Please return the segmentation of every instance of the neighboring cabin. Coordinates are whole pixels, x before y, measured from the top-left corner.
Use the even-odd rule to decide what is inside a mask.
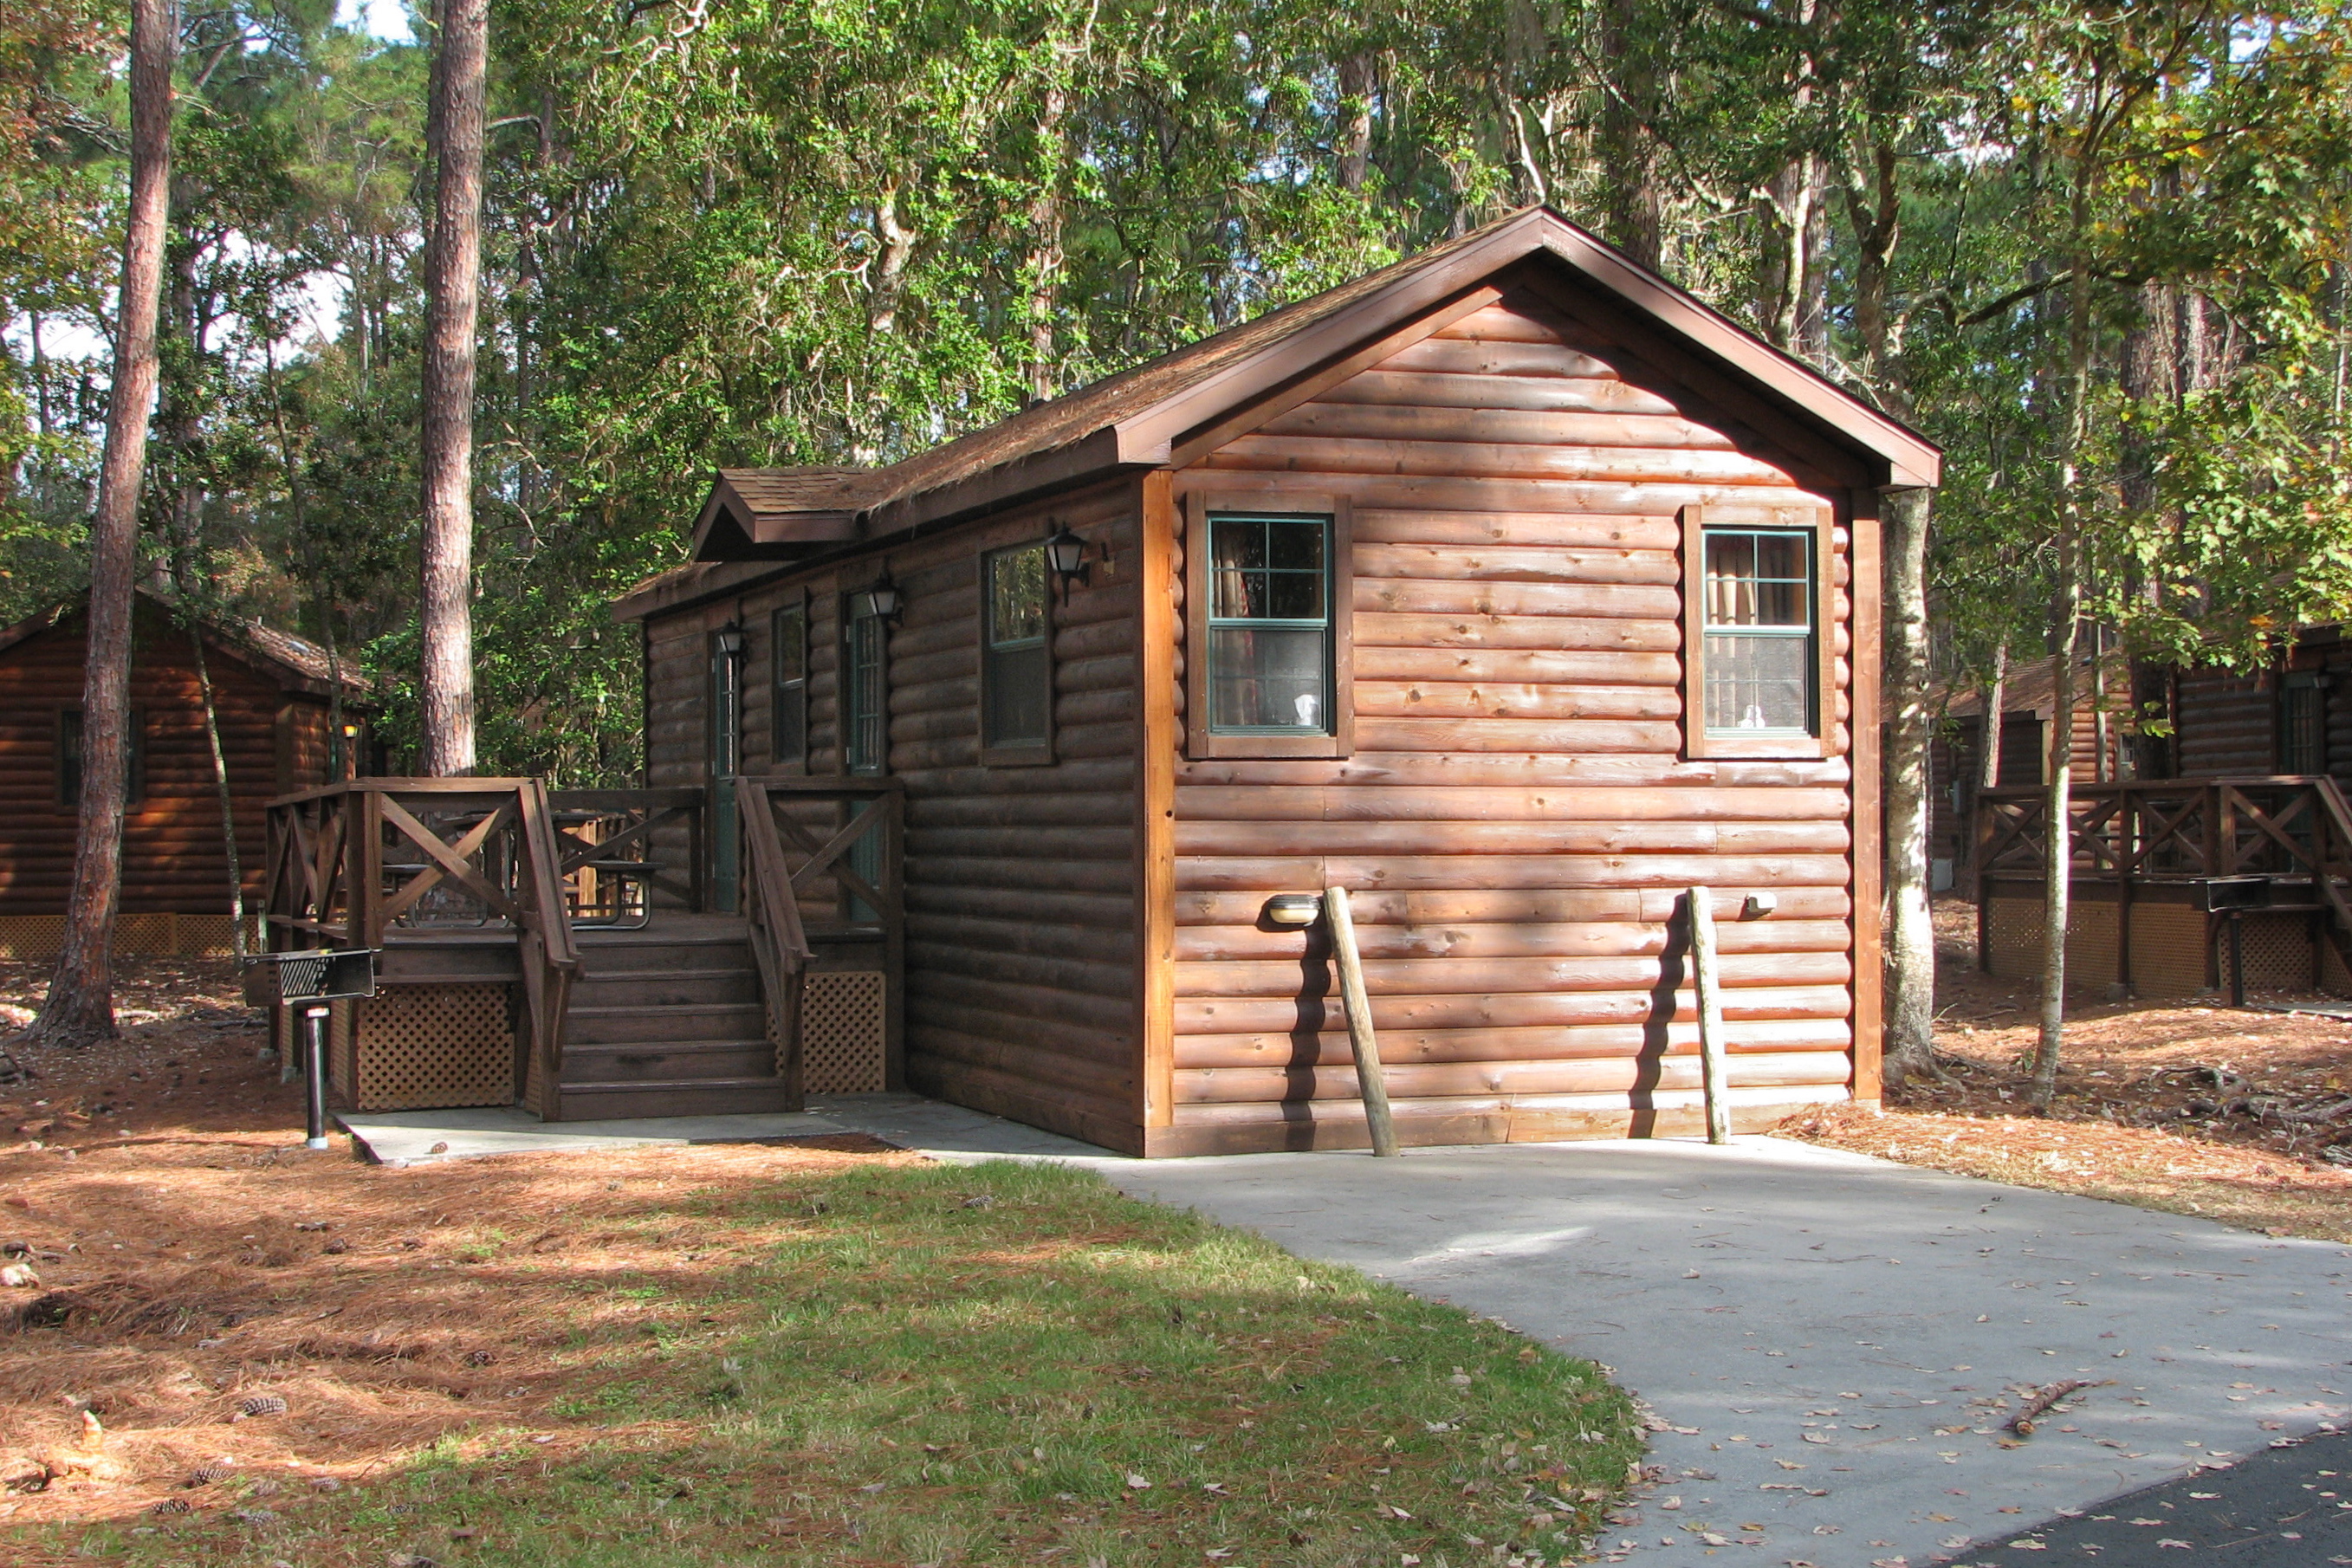
[[[696,527],[693,563],[641,584],[615,610],[645,628],[649,786],[707,785],[738,773],[868,776],[904,790],[904,1019],[893,1083],[1142,1154],[1360,1144],[1364,1127],[1325,936],[1266,921],[1271,895],[1350,888],[1402,1136],[1423,1143],[1623,1135],[1696,1126],[1698,1078],[1677,894],[1707,884],[1722,924],[1738,1120],[1752,1127],[1794,1105],[1878,1096],[1878,495],[1937,479],[1937,449],[1548,211],[1533,210],[883,469],[728,470]],[[723,905],[737,871],[723,832],[711,883]],[[1055,543],[1084,552],[1080,575],[1055,571]],[[1738,919],[1748,893],[1778,900],[1768,919]]]
[[[1969,863],[1975,800],[1982,780],[1985,727],[1982,689],[1966,687],[1930,695],[1940,719],[1930,751],[1931,805],[1930,858],[1933,886],[1940,892],[1957,885]],[[2131,674],[2126,661],[2117,655],[2095,661],[2085,654],[2076,667],[2071,756],[2075,784],[2102,784],[2129,775],[2135,758],[2147,754],[2128,732]],[[2053,658],[2013,667],[2002,685],[1997,788],[2041,784],[2048,773],[2047,733],[2055,705]],[[2102,674],[2106,687],[2104,702],[2095,689]]]
[[[130,702],[133,721],[129,805],[125,819],[118,952],[224,953],[229,951],[228,881],[219,799],[190,634],[172,605],[142,590],[135,605]],[[87,613],[87,595],[0,631],[0,956],[45,961],[58,952],[76,843]],[[241,874],[249,898],[261,888],[265,870],[264,806],[274,795],[348,774],[366,753],[365,725],[374,704],[371,684],[349,665],[341,668],[343,734],[330,725],[332,671],[326,652],[300,638],[252,623],[200,622],[236,816]]]

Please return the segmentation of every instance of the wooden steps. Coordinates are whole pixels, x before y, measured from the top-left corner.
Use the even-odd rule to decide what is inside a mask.
[[[564,1121],[766,1112],[793,1110],[768,1040],[757,973],[744,921],[716,917],[660,917],[640,931],[578,931],[581,967],[572,987],[564,1028],[562,1115]]]

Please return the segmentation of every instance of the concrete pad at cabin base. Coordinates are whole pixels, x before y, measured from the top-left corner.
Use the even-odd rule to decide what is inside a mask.
[[[824,1117],[806,1112],[639,1119],[547,1123],[519,1109],[508,1107],[341,1114],[333,1120],[351,1133],[362,1158],[386,1165],[404,1165],[499,1154],[593,1152],[702,1143],[743,1142],[841,1133],[854,1130]]]
[[[2033,1563],[2028,1527],[2352,1415],[2352,1247],[2259,1236],[2134,1207],[2006,1186],[1764,1138],[1722,1147],[1668,1141],[1412,1150],[1392,1161],[1349,1153],[1255,1155],[1162,1162],[1083,1160],[1129,1192],[1256,1230],[1301,1255],[1343,1263],[1503,1321],[1564,1352],[1605,1363],[1672,1427],[1651,1439],[1669,1479],[1600,1542],[1635,1564],[1923,1568],[1993,1540],[2007,1562]],[[2061,1379],[2112,1380],[2014,1447],[1970,1400]]]

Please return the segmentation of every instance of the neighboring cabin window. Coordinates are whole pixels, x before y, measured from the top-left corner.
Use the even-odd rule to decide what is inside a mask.
[[[2281,692],[2280,748],[2282,772],[2292,774],[2318,774],[2327,772],[2325,714],[2325,689],[2317,674],[2287,675]]]
[[[1043,542],[992,552],[982,557],[982,642],[981,740],[983,762],[1045,760],[1049,749],[1052,699],[1048,575]]]
[[[83,713],[79,710],[64,710],[59,711],[57,742],[57,804],[61,810],[78,811],[83,773],[84,748]],[[141,804],[145,798],[145,713],[134,709],[128,716],[129,752],[126,804]]]
[[[1697,515],[1695,508],[1685,520],[1685,650],[1692,755],[1821,755],[1834,693],[1825,631],[1832,606],[1825,567],[1829,541],[1826,521],[1793,526],[1748,521],[1750,513]]]
[[[808,619],[805,603],[776,610],[772,619],[772,758],[778,764],[806,764],[808,729]]]
[[[874,774],[885,772],[887,751],[885,669],[885,620],[861,595],[852,595],[845,621],[843,696],[844,755],[846,773]]]

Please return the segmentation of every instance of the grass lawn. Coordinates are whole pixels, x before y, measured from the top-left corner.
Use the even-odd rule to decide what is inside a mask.
[[[1188,1215],[1128,1200],[1091,1173],[1003,1163],[959,1169],[896,1157],[885,1162],[772,1166],[757,1179],[695,1186],[689,1158],[677,1184],[573,1216],[596,1246],[572,1256],[544,1256],[535,1217],[504,1231],[495,1207],[446,1230],[444,1273],[397,1278],[488,1301],[529,1294],[541,1395],[504,1420],[485,1408],[377,1465],[326,1467],[265,1432],[302,1414],[253,1417],[224,1472],[128,1511],[0,1524],[0,1554],[19,1562],[333,1565],[827,1563],[919,1564],[1453,1565],[1571,1561],[1643,1452],[1636,1412],[1592,1364],[1557,1357],[1494,1325]],[[289,1339],[220,1390],[299,1385],[307,1340]],[[383,1196],[422,1176],[422,1172],[371,1173]]]

